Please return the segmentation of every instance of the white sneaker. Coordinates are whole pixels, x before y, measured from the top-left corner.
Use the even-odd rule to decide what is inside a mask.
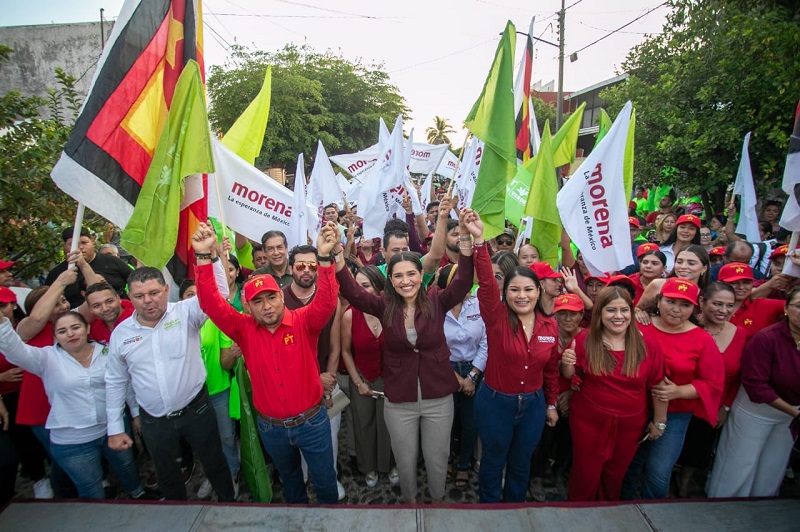
[[[205,478],[197,491],[197,495],[198,499],[204,499],[210,496],[213,489],[211,484],[208,478]]]
[[[340,483],[337,479],[337,484],[338,500],[341,501],[345,498],[346,494],[345,488],[344,487],[341,482]]]
[[[34,483],[33,487],[34,491],[34,498],[39,499],[54,499],[54,493],[50,481],[48,477],[45,477]]]
[[[396,467],[391,469],[388,475],[388,478],[392,486],[396,485],[399,483],[400,477]]]
[[[374,470],[366,475],[365,476],[365,480],[367,487],[372,488],[373,488],[377,485],[378,481],[378,475]]]

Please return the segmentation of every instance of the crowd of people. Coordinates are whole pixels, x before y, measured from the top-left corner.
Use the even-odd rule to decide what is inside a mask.
[[[800,425],[800,278],[781,273],[787,263],[800,269],[800,254],[788,246],[789,233],[779,227],[780,204],[764,201],[761,242],[748,242],[735,233],[736,206],[712,216],[667,194],[650,213],[638,188],[629,213],[632,265],[618,272],[592,273],[565,233],[559,247],[559,269],[540,261],[540,250],[511,228],[487,240],[480,216],[469,208],[458,211],[446,193],[417,214],[406,201],[406,217],[388,220],[382,240],[361,238],[356,210],[329,204],[316,243],[289,248],[283,232],[267,231],[260,243],[224,236],[218,224],[201,223],[192,237],[195,274],[175,291],[157,268],[130,266],[112,243],[99,247],[92,233],[82,228],[76,251],[71,251],[73,228],[64,230],[64,258],[33,291],[12,277],[14,262],[0,262],[0,505],[14,496],[18,472],[32,480],[36,497],[104,499],[110,470],[119,488],[136,500],[187,500],[186,481],[197,458],[206,476],[196,496],[235,502],[242,478],[237,427],[243,403],[254,409],[263,454],[274,466],[288,504],[308,504],[310,480],[317,503],[334,504],[345,496],[338,474],[338,461],[354,455],[361,482],[373,489],[382,479],[398,486],[407,505],[421,501],[418,474],[423,467],[431,500],[442,502],[449,486],[466,491],[475,474],[481,503],[544,501],[543,479],[551,474],[561,496],[571,501],[605,501],[686,497],[700,489],[710,497],[774,497],[797,466],[796,442]],[[139,437],[154,466],[154,477],[140,475]],[[252,393],[237,386],[236,371],[247,373]]]

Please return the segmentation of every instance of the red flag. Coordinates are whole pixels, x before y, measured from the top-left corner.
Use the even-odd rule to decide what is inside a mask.
[[[202,51],[202,27],[200,3],[195,0],[126,0],[98,64],[90,91],[59,161],[51,174],[57,185],[72,197],[122,228],[126,225],[135,205],[163,128],[179,76],[188,60],[196,60],[204,73]],[[198,222],[207,218],[206,191],[207,185],[205,175],[202,181],[187,185],[182,209],[176,253],[167,267],[177,284],[193,271],[188,261],[194,256],[188,252],[189,238]]]
[[[517,77],[515,81],[515,105],[516,119],[515,123],[516,131],[516,141],[517,159],[523,163],[533,157],[532,148],[530,111],[531,87],[533,56],[533,39],[531,33],[533,29],[533,19],[530,27],[523,58],[520,64]]]

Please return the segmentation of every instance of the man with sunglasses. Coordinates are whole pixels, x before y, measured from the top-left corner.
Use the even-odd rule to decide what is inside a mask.
[[[282,288],[285,307],[291,310],[297,310],[310,304],[314,299],[316,293],[318,274],[317,275],[318,259],[317,249],[310,245],[300,245],[291,249],[288,256],[289,272],[293,279],[292,283]],[[317,355],[320,371],[320,378],[322,382],[327,408],[332,406],[330,398],[334,388],[338,371],[338,356],[331,357],[331,330],[335,312],[321,330],[319,336],[317,344]],[[338,434],[341,422],[341,412],[331,419],[331,431],[334,461],[334,469],[336,469],[336,459],[338,447]],[[337,487],[339,500],[344,499],[345,493],[343,485],[337,481]]]
[[[496,237],[495,242],[497,251],[507,251],[514,252],[515,236],[513,230],[509,229],[505,229],[501,234]]]

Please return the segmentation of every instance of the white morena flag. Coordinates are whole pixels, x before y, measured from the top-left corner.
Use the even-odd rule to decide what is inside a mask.
[[[445,144],[437,145],[422,143],[410,143],[407,140],[406,144],[410,149],[409,171],[416,174],[426,174],[436,171],[449,153],[449,145]],[[351,154],[343,154],[331,156],[330,160],[353,178],[361,178],[375,165],[378,155],[380,142],[364,150]],[[449,174],[452,175],[452,167]]]
[[[420,204],[423,212],[426,213],[428,204],[431,203],[432,199],[433,172],[432,172],[427,175],[420,188]]]
[[[476,137],[473,137],[470,143],[470,150],[466,153],[459,171],[459,178],[456,183],[458,196],[457,201],[457,208],[462,209],[471,206],[472,201],[477,183],[478,175],[485,143]],[[461,167],[464,167],[462,172]]]
[[[800,231],[800,103],[798,103],[793,130],[790,136],[790,138],[782,183],[782,189],[788,196],[779,224],[783,228],[793,231]],[[785,261],[788,264],[792,261]]]
[[[732,194],[741,196],[740,218],[734,232],[745,235],[747,240],[753,243],[761,241],[758,218],[756,209],[757,199],[749,154],[749,142],[751,135],[751,131],[745,135],[743,143],[740,162]]]
[[[405,144],[405,149],[406,169],[404,181],[405,191],[408,195],[412,205],[412,211],[414,215],[424,214],[417,189],[411,179],[410,167],[413,163],[415,155],[415,144],[413,141],[414,128],[413,127]],[[401,206],[401,212],[398,216],[405,216],[405,211]],[[437,160],[433,168],[439,164]],[[417,158],[420,152],[416,150]],[[446,145],[444,145],[446,150]]]
[[[226,224],[238,233],[258,242],[264,233],[270,230],[279,230],[285,233],[289,229],[294,200],[292,192],[287,189],[227,148],[217,138],[212,138],[212,149],[215,167],[214,177],[217,181],[217,187],[209,186],[208,212],[210,216],[225,220]],[[220,216],[220,205],[224,215]],[[220,194],[217,198],[217,189]]]
[[[627,208],[623,178],[624,158],[632,109],[632,103],[628,101],[617,117],[608,133],[590,154],[558,193],[556,203],[565,230],[581,251],[584,260],[592,275],[601,275],[605,272],[618,271],[633,263],[630,248]]]
[[[341,172],[336,172],[336,179],[339,187],[341,191],[342,196],[337,203],[341,208],[344,208],[344,199],[347,199],[349,203],[351,201],[349,197],[351,193],[352,187],[354,183],[347,180]]]
[[[363,226],[362,231],[365,238],[383,237],[383,229],[387,220],[394,211],[396,203],[392,199],[392,194],[398,193],[402,194],[406,171],[402,127],[402,116],[398,115],[395,125],[388,142],[382,149],[376,165],[364,179],[358,202],[359,213],[363,220]]]
[[[317,217],[315,225],[309,225],[309,231],[311,238],[315,242],[324,221],[323,216],[324,207],[332,203],[340,204],[342,200],[342,193],[335,173],[322,143],[319,140],[307,191],[307,202],[312,208]]]
[[[308,240],[308,231],[309,225],[317,225],[313,219],[315,214],[311,208],[307,205],[306,196],[306,178],[304,168],[304,157],[301,152],[298,157],[294,183],[292,215],[290,221],[290,228],[285,232],[289,249],[299,245],[305,245]]]
[[[453,177],[453,174],[456,169],[458,165],[458,157],[454,153],[449,150],[447,150],[444,155],[442,160],[438,167],[434,173],[445,177],[449,179]]]

